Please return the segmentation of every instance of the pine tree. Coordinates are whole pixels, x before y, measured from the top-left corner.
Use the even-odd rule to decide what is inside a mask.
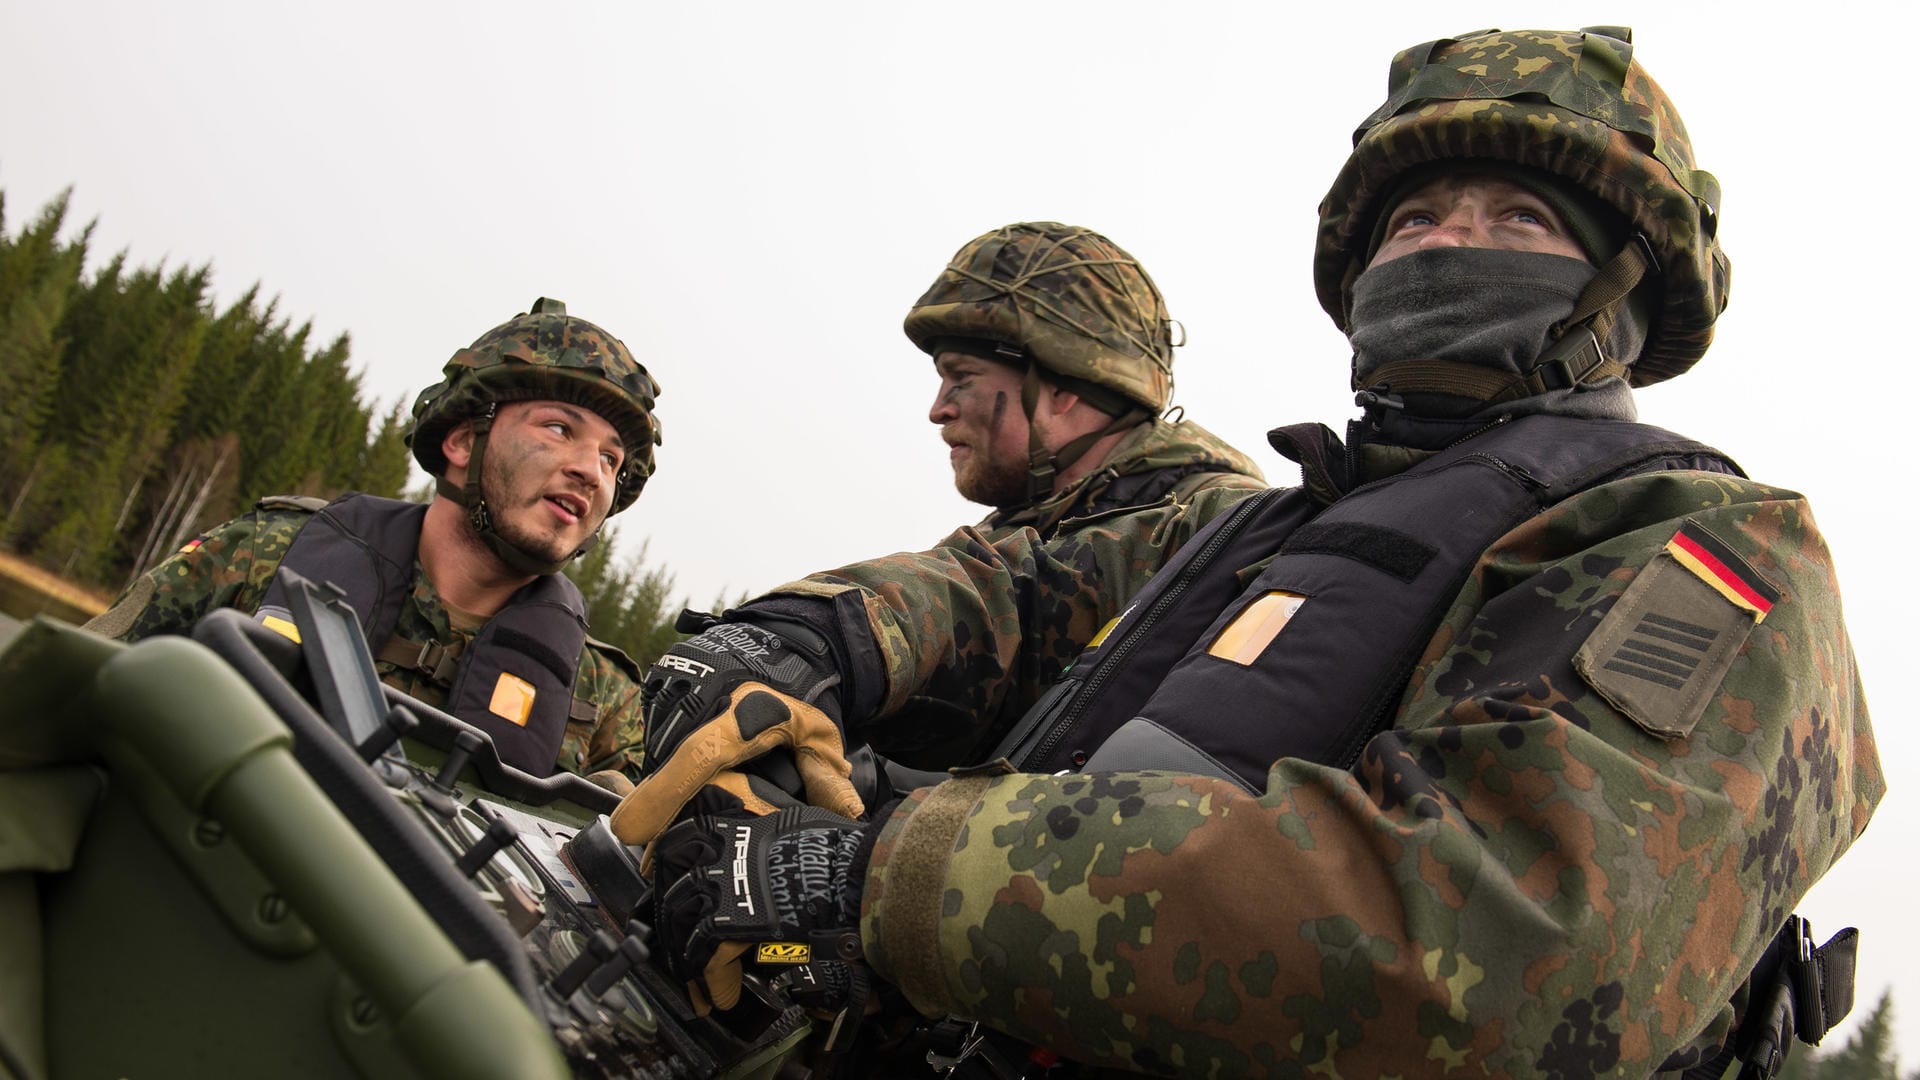
[[[396,498],[401,497],[408,481],[411,456],[404,437],[410,419],[404,399],[384,415],[372,436],[363,443],[353,475],[346,486],[367,493]]]
[[[66,192],[49,203],[17,240],[10,240],[0,226],[0,539],[13,524],[11,510],[29,493],[44,463],[37,451],[53,414],[65,348],[58,329],[79,280],[92,225],[69,245],[58,242],[68,204]]]
[[[119,541],[143,486],[165,448],[205,326],[202,308],[210,274],[206,267],[185,268],[166,275],[157,267],[123,274],[124,260],[118,258],[73,306],[68,326],[72,341],[53,418],[72,450],[67,471],[42,486],[48,496],[33,506],[46,527],[33,541],[33,550],[44,563],[88,582],[110,578],[113,565],[128,558]]]
[[[330,497],[353,487],[360,459],[366,448],[369,434],[369,412],[359,401],[360,379],[349,368],[350,339],[344,333],[303,363],[298,381],[298,396],[310,420],[303,476],[319,478],[317,491],[304,486],[302,492]]]
[[[311,457],[307,449],[313,426],[301,403],[300,372],[305,360],[310,323],[288,334],[287,323],[282,320],[257,339],[246,357],[252,393],[249,422],[238,430],[243,466],[241,490],[261,495],[298,493]]]

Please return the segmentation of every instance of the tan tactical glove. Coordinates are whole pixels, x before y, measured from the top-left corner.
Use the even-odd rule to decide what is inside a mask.
[[[644,778],[611,815],[611,830],[627,845],[645,845],[659,836],[701,790],[713,785],[736,799],[748,814],[771,814],[777,807],[778,792],[756,791],[757,783],[738,768],[775,749],[790,749],[804,786],[806,802],[852,819],[862,815],[865,808],[853,784],[838,725],[818,708],[758,681],[734,681],[717,714],[701,723],[660,710],[662,722],[678,721],[680,738],[661,742],[664,758],[655,758],[654,710],[649,709],[649,759]],[[689,698],[700,698],[697,687]]]

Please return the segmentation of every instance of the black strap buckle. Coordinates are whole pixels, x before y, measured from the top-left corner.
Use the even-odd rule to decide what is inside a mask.
[[[926,1055],[927,1064],[941,1077],[951,1077],[961,1065],[975,1054],[984,1041],[984,1036],[980,1035],[978,1022],[964,1022],[950,1017],[937,1022],[932,1028],[928,1036],[929,1048]]]
[[[1544,390],[1560,390],[1578,385],[1606,362],[1605,352],[1590,325],[1584,322],[1571,328],[1542,355],[1534,370]]]
[[[1770,1080],[1779,1073],[1795,1040],[1817,1046],[1827,1032],[1852,1010],[1858,931],[1852,927],[1842,931],[1822,946],[1815,947],[1809,920],[1792,914],[1777,935],[1778,963],[1769,979],[1755,986],[1752,1001],[1753,1017],[1742,1021],[1741,1028],[1755,1027],[1742,1060],[1741,1080]]]
[[[457,660],[450,649],[438,642],[429,641],[422,644],[411,666],[415,670],[425,675],[432,681],[442,686],[449,685],[457,666]]]
[[[933,1033],[933,1047],[927,1053],[927,1064],[942,1078],[982,1078],[986,1080],[1020,1080],[1024,1073],[1004,1057],[981,1029],[979,1023],[948,1018],[936,1024]]]

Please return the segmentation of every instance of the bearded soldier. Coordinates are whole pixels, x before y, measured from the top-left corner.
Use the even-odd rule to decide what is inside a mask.
[[[928,1017],[964,1017],[1081,1063],[1161,1075],[1584,1076],[1695,1068],[1717,1077],[1729,1052],[1770,1073],[1788,1037],[1816,1038],[1850,1002],[1850,931],[1818,950],[1791,909],[1864,829],[1885,788],[1828,552],[1802,495],[1749,480],[1721,451],[1636,421],[1633,388],[1683,374],[1705,353],[1728,294],[1728,263],[1717,238],[1718,183],[1697,166],[1676,108],[1637,62],[1626,29],[1485,33],[1408,48],[1322,205],[1313,272],[1322,304],[1350,339],[1360,414],[1342,439],[1316,423],[1276,429],[1271,442],[1301,466],[1303,485],[1244,498],[1226,491],[1103,521],[1044,547],[1027,535],[856,564],[781,587],[679,651],[689,666],[650,673],[649,776],[614,816],[631,842],[659,835],[689,797],[701,811],[658,837],[660,949],[721,1005],[757,941],[805,942],[859,962]],[[1018,772],[988,767],[919,789],[860,822],[841,747],[862,740],[886,753],[915,739],[888,719],[915,697],[974,714],[1033,704],[999,747]],[[781,745],[794,747],[812,804],[775,813],[729,767]]]
[[[1222,487],[1251,492],[1265,487],[1260,471],[1247,457],[1192,421],[1164,419],[1172,389],[1172,324],[1159,290],[1137,260],[1098,232],[1052,222],[1016,223],[978,237],[964,246],[907,315],[903,329],[916,346],[932,357],[941,382],[928,416],[948,443],[956,487],[964,497],[994,509],[977,527],[991,539],[1026,525],[1051,540],[1067,521]]]
[[[560,570],[594,541],[605,518],[632,505],[652,471],[659,430],[652,412],[659,386],[617,338],[543,297],[526,312],[489,331],[446,362],[442,381],[418,395],[407,437],[415,458],[436,480],[436,497],[426,506],[352,493],[332,501],[284,497],[265,498],[251,512],[206,533],[141,577],[90,629],[129,640],[186,631],[203,615],[218,607],[235,607],[291,634],[281,569],[343,587],[370,643],[381,680],[488,731],[504,761],[541,776],[557,766],[626,787],[613,773],[637,766],[642,734],[637,666],[618,649],[589,637],[583,598]]]

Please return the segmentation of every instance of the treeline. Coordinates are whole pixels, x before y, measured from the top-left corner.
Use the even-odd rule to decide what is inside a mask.
[[[360,377],[350,370],[348,336],[316,344],[310,323],[294,328],[254,286],[222,311],[210,299],[210,266],[132,266],[123,251],[90,276],[86,270],[93,225],[65,239],[69,197],[58,196],[15,236],[6,227],[4,193],[0,193],[0,544],[72,580],[111,593],[209,525],[233,516],[266,492],[329,495],[351,489],[397,497],[407,480],[403,403],[380,413],[360,400]]]
[[[15,234],[8,225],[4,192],[0,190],[0,547],[108,596],[206,528],[240,514],[263,494],[332,496],[351,490],[404,498],[411,460],[403,441],[408,401],[384,408],[363,401],[360,376],[350,368],[348,335],[316,342],[310,322],[295,327],[255,285],[222,310],[212,299],[210,266],[135,266],[122,251],[88,274],[92,223],[68,237],[69,194],[57,196]],[[672,575],[644,564],[645,551],[624,558],[607,542],[571,570],[588,598],[595,636],[621,647],[645,665],[673,640]]]

